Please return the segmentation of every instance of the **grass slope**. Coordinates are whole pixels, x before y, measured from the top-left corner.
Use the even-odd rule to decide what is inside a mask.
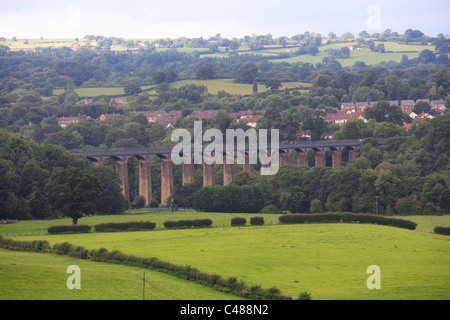
[[[142,299],[142,272],[139,268],[80,260],[49,254],[8,251],[0,248],[0,300],[137,300]],[[239,298],[166,274],[147,270],[146,275],[151,278],[146,283],[145,300],[233,300]],[[66,283],[71,274],[66,273],[67,267],[71,265],[76,265],[80,267],[81,273],[81,290],[68,290]]]
[[[450,238],[434,234],[373,225],[347,224],[312,224],[310,225],[277,225],[257,227],[220,228],[122,233],[27,237],[19,237],[14,239],[30,240],[36,238],[48,240],[51,245],[67,241],[91,249],[106,248],[111,251],[116,250],[136,256],[153,257],[179,265],[189,265],[205,272],[218,274],[224,277],[236,277],[250,284],[259,284],[266,288],[274,286],[280,288],[283,294],[296,296],[303,291],[308,291],[316,299],[450,299]],[[381,268],[381,282],[382,290],[368,290],[365,284],[369,276],[366,272],[367,266],[376,265]]]

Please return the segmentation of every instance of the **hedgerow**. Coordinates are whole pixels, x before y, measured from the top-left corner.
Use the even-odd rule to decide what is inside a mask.
[[[47,231],[48,231],[49,234],[72,234],[83,233],[87,233],[91,232],[91,226],[85,225],[63,225],[59,226],[53,226],[49,227]]]
[[[197,219],[195,220],[187,220],[171,221],[167,221],[163,223],[166,229],[184,228],[201,227],[209,227],[213,224],[211,219]]]
[[[156,226],[156,224],[152,222],[124,222],[122,223],[107,223],[95,225],[94,229],[95,229],[96,232],[112,232],[133,231],[140,231],[153,230]]]
[[[434,232],[437,234],[448,235],[450,235],[450,227],[444,227],[438,226],[434,228]]]
[[[235,217],[231,219],[231,226],[245,226],[246,224],[246,219],[241,217]]]
[[[250,224],[253,226],[260,225],[264,225],[264,218],[262,217],[251,217],[250,220]]]
[[[413,222],[401,219],[390,218],[382,216],[365,214],[341,213],[326,213],[324,214],[301,214],[283,215],[279,217],[279,222],[283,224],[294,224],[317,223],[365,223],[392,226],[412,230],[416,230],[417,224]]]

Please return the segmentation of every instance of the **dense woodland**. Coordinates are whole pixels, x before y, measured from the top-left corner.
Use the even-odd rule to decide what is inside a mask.
[[[196,166],[196,183],[181,187],[181,167],[174,166],[175,191],[174,204],[180,207],[194,207],[205,211],[252,212],[302,212],[345,211],[397,215],[416,214],[441,214],[450,212],[450,115],[430,110],[430,105],[419,105],[417,112],[426,111],[436,117],[415,124],[407,131],[402,124],[413,120],[398,108],[392,108],[382,102],[366,111],[367,124],[361,120],[351,120],[341,127],[324,121],[325,112],[334,112],[344,102],[414,99],[443,99],[450,108],[449,49],[448,40],[444,37],[429,38],[416,30],[408,30],[402,35],[390,32],[377,35],[380,40],[433,43],[435,50],[423,50],[415,60],[405,56],[400,63],[389,61],[375,65],[357,62],[351,67],[344,67],[335,59],[347,56],[345,50],[334,50],[318,64],[274,62],[257,53],[261,46],[296,41],[300,45],[295,54],[317,54],[316,49],[322,45],[321,36],[308,33],[291,38],[252,37],[243,39],[195,39],[161,40],[157,42],[170,50],[158,51],[149,43],[137,50],[118,52],[109,48],[121,39],[87,36],[87,39],[100,41],[101,45],[94,47],[82,47],[75,51],[69,48],[39,48],[33,51],[12,51],[0,42],[0,211],[0,219],[38,219],[60,216],[61,212],[50,203],[49,185],[60,168],[75,167],[98,179],[102,189],[95,204],[95,212],[110,214],[121,213],[129,206],[122,197],[113,161],[108,161],[104,167],[94,168],[84,159],[72,154],[69,150],[94,148],[111,149],[171,145],[170,135],[173,128],[166,128],[160,123],[148,123],[145,116],[131,113],[142,110],[181,110],[185,116],[195,109],[226,111],[213,118],[203,120],[203,130],[214,127],[224,131],[229,128],[248,128],[229,117],[226,112],[249,110],[266,110],[265,116],[259,120],[257,128],[280,128],[282,140],[297,140],[299,127],[311,131],[314,139],[321,139],[326,132],[334,132],[335,139],[365,139],[356,161],[348,162],[344,153],[344,167],[337,169],[314,167],[313,154],[309,155],[310,167],[296,167],[296,152],[291,153],[292,164],[282,168],[277,175],[267,177],[258,175],[259,165],[255,166],[255,174],[249,175],[238,166],[235,181],[228,187],[202,188],[202,166]],[[232,77],[237,83],[266,84],[269,90],[244,96],[221,91],[216,95],[208,93],[207,87],[190,85],[174,88],[170,83],[185,79],[211,79]],[[123,86],[129,103],[118,109],[109,105],[110,96],[94,97],[92,103],[83,106],[75,89],[81,87],[104,87]],[[200,52],[177,52],[176,47],[196,47],[217,50],[215,45],[228,48],[227,58],[202,58]],[[132,206],[140,206],[142,200],[138,195],[137,160],[130,159],[129,168]],[[155,202],[160,202],[160,159],[152,158],[152,182]],[[56,119],[63,116],[87,116],[91,118],[61,129]],[[239,55],[234,44],[246,41],[255,51],[251,54]],[[365,34],[359,34],[358,44],[383,52],[383,47],[375,47]],[[280,89],[282,82],[300,82],[310,84],[301,89]],[[180,119],[174,126],[193,129],[193,119]],[[97,120],[101,114],[114,112],[120,115],[102,122]],[[216,166],[216,181],[219,186],[222,180],[222,168]],[[376,138],[387,138],[385,146],[376,146]],[[56,89],[64,89],[62,94],[54,95]],[[332,160],[328,151],[327,162]]]

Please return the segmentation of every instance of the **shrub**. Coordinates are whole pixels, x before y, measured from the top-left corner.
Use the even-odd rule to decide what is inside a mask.
[[[32,242],[33,249],[32,250],[32,251],[37,252],[47,252],[51,251],[51,247],[48,241],[36,240]]]
[[[264,225],[264,218],[262,217],[251,217],[250,220],[250,224],[254,226],[259,225]]]
[[[311,300],[311,295],[307,292],[301,292],[298,297],[298,300]]]
[[[138,196],[132,201],[131,206],[133,208],[139,209],[144,207],[146,203],[146,200],[144,196]]]
[[[434,232],[437,234],[448,235],[450,235],[450,227],[444,227],[438,226],[434,228]]]
[[[156,226],[156,224],[152,222],[126,222],[122,223],[111,223],[99,224],[94,227],[96,232],[111,232],[132,231],[138,231],[153,230]]]
[[[159,206],[158,200],[157,202],[155,199],[151,200],[149,203],[149,207],[152,208],[158,208]]]
[[[245,218],[237,217],[236,217],[231,219],[231,226],[245,226],[246,224],[246,220]]]
[[[52,226],[48,228],[48,233],[51,234],[68,234],[83,233],[87,233],[91,232],[91,226],[83,225],[68,225],[66,226]]]
[[[269,214],[275,214],[280,212],[280,210],[274,205],[268,205],[264,207],[261,211],[262,213]]]
[[[320,213],[323,212],[323,207],[322,203],[319,199],[315,199],[311,201],[310,210],[310,212],[316,213]]]

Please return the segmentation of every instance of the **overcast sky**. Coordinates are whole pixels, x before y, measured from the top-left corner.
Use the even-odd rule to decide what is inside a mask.
[[[440,33],[450,34],[450,0],[369,0],[347,0],[343,1],[325,0],[255,0],[219,0],[191,0],[187,1],[175,0],[142,1],[134,0],[123,1],[111,0],[52,1],[48,0],[0,0],[0,37],[35,38],[82,38],[86,35],[99,35],[129,38],[156,38],[201,37],[207,38],[219,33],[224,37],[229,38],[255,34],[260,35],[270,34],[274,37],[285,36],[289,37],[306,31],[320,33],[326,37],[331,31],[339,36],[346,31],[356,35],[365,29],[368,33],[382,32],[388,28],[401,34],[408,29],[418,29],[430,36],[435,36]]]

